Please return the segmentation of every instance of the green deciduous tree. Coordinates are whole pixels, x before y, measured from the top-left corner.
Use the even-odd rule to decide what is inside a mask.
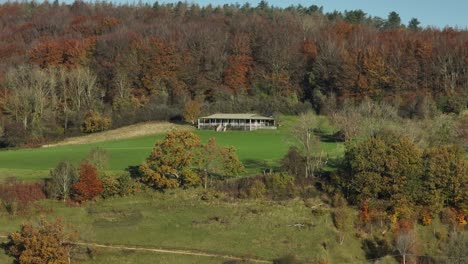
[[[381,136],[377,136],[364,141],[355,145],[350,145],[345,153],[344,166],[344,172],[347,192],[349,196],[355,197],[359,201],[369,198],[379,198],[393,201],[394,203],[398,203],[397,199],[400,197],[406,197],[411,200],[418,194],[413,192],[420,186],[420,174],[422,170],[422,165],[421,154],[418,148],[406,138],[384,138]]]
[[[244,167],[240,161],[233,147],[225,147],[218,145],[215,138],[210,138],[206,144],[202,145],[201,150],[197,158],[198,162],[198,166],[200,170],[204,175],[204,187],[207,188],[208,182],[208,178],[215,174],[223,176],[234,176],[243,171]]]

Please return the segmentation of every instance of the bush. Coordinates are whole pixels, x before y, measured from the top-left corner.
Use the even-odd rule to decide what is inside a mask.
[[[117,176],[113,176],[107,175],[101,178],[103,189],[101,196],[104,198],[108,198],[116,196],[124,196],[132,194],[136,192],[137,190],[136,182],[132,179],[128,173],[124,173]]]
[[[257,199],[262,198],[265,196],[266,192],[266,188],[265,184],[261,181],[259,180],[255,180],[251,185],[249,189],[248,190],[248,197],[250,198]]]
[[[107,175],[101,178],[101,179],[103,190],[101,194],[102,197],[104,198],[108,198],[116,196],[120,194],[120,187],[116,177],[114,176]]]
[[[288,174],[284,173],[272,173],[274,174],[269,174],[265,176],[265,181],[268,192],[274,199],[282,199],[294,197],[296,193],[294,181],[294,177]]]
[[[82,132],[87,133],[91,133],[108,130],[111,126],[111,119],[107,117],[101,116],[99,113],[91,112],[86,115],[86,116],[84,121],[81,127]]]
[[[304,158],[297,147],[290,147],[287,154],[285,155],[281,161],[281,167],[282,171],[285,171],[290,174],[296,177],[302,177],[305,173],[305,162]]]
[[[117,180],[119,188],[119,195],[122,196],[130,195],[135,193],[138,191],[138,187],[136,183],[130,176],[128,173],[124,173],[126,174],[121,174],[121,175],[117,177]]]
[[[44,191],[44,185],[41,183],[23,183],[15,182],[13,183],[0,185],[0,199],[4,208],[5,208],[7,212],[13,215],[17,214],[18,212],[22,212],[28,209],[31,204],[36,201],[47,198]]]

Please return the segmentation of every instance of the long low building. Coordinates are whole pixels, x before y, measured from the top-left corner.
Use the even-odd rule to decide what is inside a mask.
[[[260,129],[277,129],[275,118],[267,117],[256,114],[244,113],[246,114],[221,114],[219,113],[204,117],[200,117],[198,120],[198,129],[216,129],[216,131],[237,130],[246,130],[250,131]]]

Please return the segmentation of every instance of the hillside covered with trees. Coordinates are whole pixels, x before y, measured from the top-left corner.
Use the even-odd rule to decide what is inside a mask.
[[[2,146],[7,147],[37,144],[49,140],[79,133],[89,133],[147,120],[177,120],[183,117],[184,107],[195,113],[230,112],[257,112],[270,115],[275,113],[296,114],[313,108],[319,112],[325,112],[349,99],[360,101],[365,98],[388,103],[398,108],[400,114],[407,117],[424,116],[428,107],[433,106],[444,112],[459,112],[467,106],[468,74],[468,31],[449,28],[420,28],[418,19],[412,19],[408,25],[402,25],[398,14],[392,11],[387,18],[373,17],[360,10],[326,13],[319,6],[276,8],[263,1],[257,6],[241,5],[205,6],[183,3],[173,4],[119,5],[103,2],[90,4],[79,1],[69,4],[55,3],[5,3],[0,6],[0,96]]]

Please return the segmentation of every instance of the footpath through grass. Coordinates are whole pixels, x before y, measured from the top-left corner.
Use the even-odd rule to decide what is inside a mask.
[[[109,170],[114,171],[121,171],[130,166],[139,165],[149,154],[156,141],[163,138],[165,134],[155,134],[146,136],[88,144],[70,145],[46,148],[12,150],[0,151],[0,182],[8,177],[16,177],[23,180],[36,180],[48,177],[50,169],[54,167],[62,160],[68,160],[78,165],[92,148],[100,147],[108,151],[110,157]],[[258,173],[264,169],[277,167],[280,160],[288,150],[290,143],[288,139],[288,129],[295,117],[287,117],[283,120],[284,125],[278,130],[238,131],[219,132],[204,130],[195,131],[205,143],[210,137],[215,137],[220,145],[234,146],[241,160],[246,168],[246,175]],[[342,154],[343,146],[334,142],[322,142],[322,149],[331,156]]]

